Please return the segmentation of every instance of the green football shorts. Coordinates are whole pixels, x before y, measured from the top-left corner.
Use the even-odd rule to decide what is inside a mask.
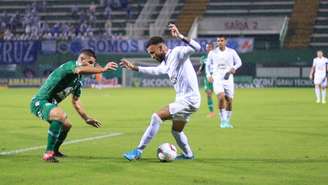
[[[46,100],[40,100],[34,97],[33,97],[30,105],[30,109],[31,113],[44,120],[49,121],[50,121],[49,118],[50,111],[54,108],[58,106],[57,105],[49,102]]]

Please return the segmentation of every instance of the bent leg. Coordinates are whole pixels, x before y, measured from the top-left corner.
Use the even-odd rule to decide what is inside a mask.
[[[153,138],[157,133],[160,127],[160,124],[164,121],[171,118],[171,117],[168,106],[166,106],[159,111],[153,114],[151,117],[150,123],[148,127],[144,133],[137,148],[141,153],[144,149],[145,149],[147,145]]]
[[[181,149],[183,151],[183,155],[188,158],[192,158],[193,157],[193,153],[189,144],[188,139],[184,132],[183,133],[184,126],[185,128],[186,121],[180,120],[173,120],[172,129],[172,134],[174,137],[178,145]]]
[[[61,109],[57,107],[53,109],[52,109],[49,114],[50,126],[50,128],[54,127],[51,125],[60,125],[59,132],[58,136],[56,138],[52,137],[48,138],[48,140],[56,140],[51,142],[56,142],[53,144],[49,144],[49,141],[48,143],[49,147],[53,148],[53,151],[58,153],[59,148],[66,138],[69,131],[72,126],[69,121],[65,112]]]

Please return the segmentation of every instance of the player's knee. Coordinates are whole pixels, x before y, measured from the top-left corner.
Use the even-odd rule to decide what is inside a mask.
[[[182,132],[185,126],[186,122],[185,120],[181,120],[177,121],[173,121],[173,123],[171,131],[172,133],[175,132]]]
[[[64,126],[66,130],[70,130],[72,127],[73,126],[69,123],[65,123]]]
[[[159,124],[163,122],[163,121],[160,116],[156,113],[153,113],[151,117],[151,121],[152,119],[151,124]]]
[[[225,94],[223,93],[219,93],[218,95],[218,99],[223,101],[225,97]]]
[[[67,119],[67,117],[66,113],[63,112],[58,115],[58,119],[62,122],[65,123]]]

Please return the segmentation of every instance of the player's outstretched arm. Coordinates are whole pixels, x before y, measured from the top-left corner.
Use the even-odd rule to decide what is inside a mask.
[[[139,71],[139,70],[138,66],[137,66],[126,59],[121,59],[121,61],[119,65],[123,68],[125,68],[129,70],[138,71]]]
[[[94,66],[90,65],[86,66],[81,66],[76,68],[75,71],[76,74],[93,74],[102,73],[106,72],[110,70],[116,70],[118,66],[115,62],[108,62],[105,67],[103,67],[99,65]]]
[[[84,121],[88,124],[92,126],[97,128],[101,127],[101,123],[98,121],[88,116],[87,115],[84,109],[81,104],[80,99],[79,101],[79,97],[73,96],[72,99],[72,103],[75,109],[79,114]]]
[[[153,67],[146,67],[138,66],[132,63],[126,59],[121,59],[120,66],[129,70],[137,71],[143,73],[154,75],[165,74],[165,67],[164,69],[162,62],[159,66]]]

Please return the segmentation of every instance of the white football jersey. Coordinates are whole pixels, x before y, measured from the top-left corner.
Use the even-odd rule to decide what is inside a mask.
[[[317,57],[313,59],[313,66],[315,70],[315,75],[318,76],[316,75],[321,76],[325,76],[326,74],[326,64],[328,64],[328,59],[325,57],[320,57],[322,58]]]
[[[241,60],[237,53],[234,49],[227,47],[222,51],[218,47],[213,50],[209,52],[208,59],[209,64],[211,73],[218,79],[222,79],[223,80],[224,75],[232,69],[233,67],[236,71],[242,64]]]
[[[190,60],[189,56],[197,51],[195,50],[200,50],[201,46],[195,41],[191,40],[188,46],[179,46],[169,50],[166,55],[164,61],[162,61],[160,65],[155,67],[139,67],[139,72],[156,75],[161,74],[167,74],[176,91],[176,101],[183,101],[196,108],[199,108],[200,104],[200,96],[197,77],[194,69]]]

